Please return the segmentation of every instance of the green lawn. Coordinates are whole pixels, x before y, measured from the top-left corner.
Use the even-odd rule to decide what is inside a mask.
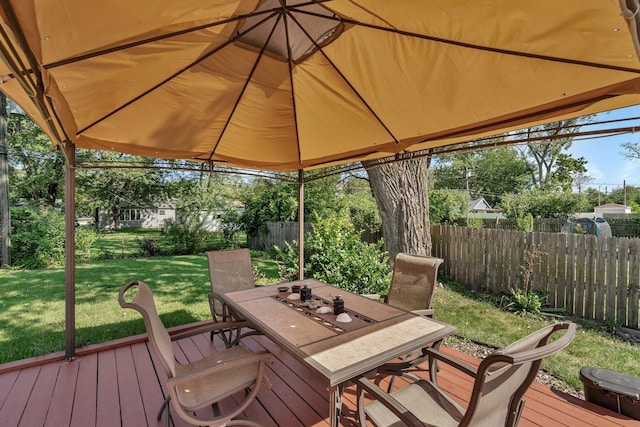
[[[132,280],[142,280],[152,287],[160,315],[168,327],[211,318],[206,295],[210,289],[206,256],[202,255],[110,260],[77,265],[76,274],[76,340],[78,347],[145,332],[142,321],[137,312],[121,309],[117,301],[117,294],[121,286]],[[59,268],[44,270],[0,270],[0,363],[64,350],[64,270]],[[495,308],[493,304],[468,298],[448,288],[437,290],[434,299],[436,318],[457,327],[457,334],[461,337],[497,346],[502,346],[535,330],[543,325],[542,321],[529,318],[522,318]],[[574,387],[581,387],[578,377],[579,368],[588,364],[640,376],[640,348],[626,343],[593,329],[581,328],[575,341],[558,355],[545,361],[544,368]],[[252,252],[252,262],[259,270],[259,283],[274,283],[277,279],[278,264],[263,253]]]

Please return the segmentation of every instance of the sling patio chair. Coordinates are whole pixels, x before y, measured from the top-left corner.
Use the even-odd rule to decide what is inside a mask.
[[[525,403],[524,394],[535,379],[543,359],[565,348],[574,338],[576,331],[576,325],[570,321],[547,326],[507,346],[488,355],[476,369],[436,349],[430,348],[422,349],[431,356],[429,374],[430,380],[420,379],[391,393],[387,393],[365,377],[356,380],[358,399],[358,412],[361,425],[366,425],[367,418],[377,427],[402,426],[485,426],[489,427],[506,426],[511,427],[517,425]],[[436,359],[450,365],[475,379],[469,403],[466,410],[437,386]],[[376,400],[365,405],[364,400],[365,391]],[[558,335],[556,340],[550,342],[550,337]]]
[[[393,272],[388,294],[381,297],[385,303],[407,310],[422,316],[433,317],[434,311],[431,306],[433,294],[437,283],[438,268],[445,261],[441,258],[404,253],[398,253],[394,261]],[[428,359],[428,355],[419,349],[409,353],[402,358],[400,362],[389,362],[379,367],[377,372],[384,376],[393,375],[388,385],[388,392],[392,391],[395,381],[395,376],[407,376],[417,381],[418,377],[411,373],[411,370],[423,370],[419,367]],[[430,345],[437,349],[441,344],[441,340]]]
[[[246,249],[241,249],[210,251],[206,252],[211,286],[211,291],[209,295],[209,303],[213,320],[217,322],[228,322],[234,320],[239,320],[222,301],[219,295],[229,292],[250,289],[256,286],[253,273],[250,251]],[[232,328],[230,329],[221,329],[216,332],[212,332],[210,337],[213,341],[214,334],[218,334],[227,347],[237,345],[241,338],[260,333],[254,329],[249,329],[244,332],[242,328]]]
[[[185,337],[209,331],[203,328],[171,336],[165,328],[157,312],[151,289],[144,282],[132,281],[122,287],[119,293],[119,302],[122,308],[128,308],[136,310],[142,315],[151,347],[160,361],[167,375],[167,386],[169,393],[157,414],[157,420],[161,419],[163,412],[167,410],[165,425],[170,426],[170,401],[180,417],[193,425],[222,426],[245,425],[259,427],[260,424],[244,419],[236,419],[253,401],[263,383],[270,388],[270,383],[265,374],[265,364],[271,355],[268,351],[252,352],[240,344],[191,363],[183,364],[175,359],[172,342]],[[217,403],[243,390],[244,397],[230,413],[221,414]],[[193,412],[208,406],[213,407],[213,415],[205,418],[195,416]],[[125,300],[125,295],[131,288],[137,288],[137,292],[130,302]],[[209,326],[218,329],[231,326],[220,322]]]
[[[431,307],[432,299],[437,282],[438,267],[445,261],[440,258],[404,253],[398,253],[395,258],[391,282],[389,287],[388,294],[383,296],[385,302],[391,305],[425,316],[433,317],[434,313]]]

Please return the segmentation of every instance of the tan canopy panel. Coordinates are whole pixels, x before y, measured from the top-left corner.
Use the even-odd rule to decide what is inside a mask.
[[[269,170],[297,170],[439,146],[529,125],[623,107],[640,103],[640,63],[638,57],[638,0],[525,1],[479,0],[184,0],[159,2],[155,0],[1,0],[0,5],[0,89],[15,101],[57,142],[70,142],[83,149],[104,149],[153,157],[190,159],[231,166]]]

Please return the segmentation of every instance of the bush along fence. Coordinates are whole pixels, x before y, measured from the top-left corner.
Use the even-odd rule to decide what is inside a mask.
[[[567,314],[635,329],[639,328],[640,268],[640,239],[621,237],[601,237],[573,234],[535,232],[529,233],[505,230],[432,225],[432,255],[443,258],[445,262],[439,269],[469,290],[511,293],[511,289],[518,289],[522,282],[521,275],[527,253],[533,250],[541,252],[532,272],[531,283],[532,289],[548,292],[548,302],[552,308],[564,309]]]

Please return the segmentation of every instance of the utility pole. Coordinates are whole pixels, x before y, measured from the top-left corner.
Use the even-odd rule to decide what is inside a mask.
[[[0,268],[11,266],[10,249],[10,227],[11,229],[9,198],[8,154],[7,133],[7,112],[6,97],[4,93],[0,92]]]

